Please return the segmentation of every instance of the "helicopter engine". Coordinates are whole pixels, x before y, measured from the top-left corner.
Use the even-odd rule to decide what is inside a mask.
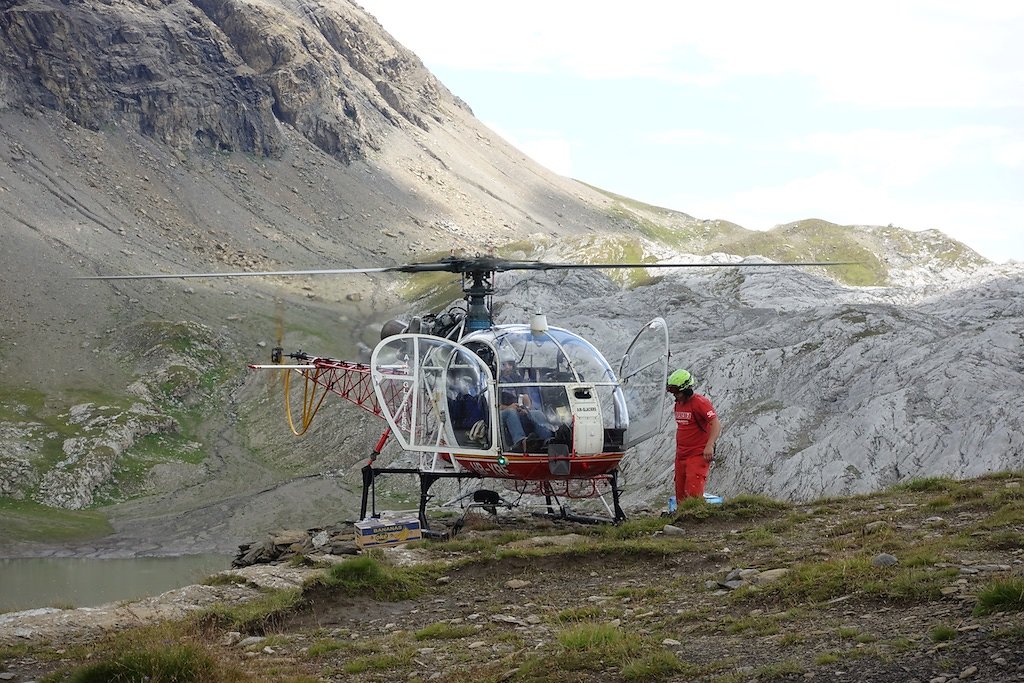
[[[407,323],[397,319],[388,320],[382,327],[380,334],[381,340],[400,334],[409,333],[425,334],[452,339],[456,338],[462,330],[465,317],[464,311],[454,308],[442,313],[436,314],[429,314],[421,317],[415,316]]]

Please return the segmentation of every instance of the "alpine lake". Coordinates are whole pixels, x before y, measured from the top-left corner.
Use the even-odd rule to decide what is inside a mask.
[[[47,607],[91,607],[111,602],[128,601],[156,595],[180,587],[198,583],[218,572],[230,568],[231,558],[223,555],[181,555],[181,556],[102,559],[71,557],[0,558],[0,613]]]

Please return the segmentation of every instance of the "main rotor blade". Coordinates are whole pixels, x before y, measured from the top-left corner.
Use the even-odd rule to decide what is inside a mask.
[[[296,270],[286,271],[253,271],[231,272],[197,273],[123,275],[76,276],[71,279],[79,280],[122,280],[155,279],[198,278],[250,277],[341,274],[355,274],[393,271],[397,268],[385,267],[375,268],[335,269]]]
[[[631,268],[697,268],[720,267],[780,267],[853,265],[858,262],[838,261],[826,262],[746,262],[732,263],[710,262],[680,263],[634,263],[588,264],[533,262],[508,262],[504,264],[496,264],[495,270],[542,270],[565,269],[608,269]]]
[[[476,257],[474,258],[447,258],[437,262],[417,263],[389,268],[387,270],[406,273],[425,272],[481,273],[488,272],[502,272],[514,270],[596,269],[657,268],[757,267],[830,266],[856,264],[857,262],[842,261],[812,262],[749,262],[733,263],[711,262],[681,263],[618,263],[600,264],[578,263],[556,263],[536,261],[516,261],[493,257]]]
[[[487,256],[468,258],[447,258],[437,261],[384,267],[364,268],[293,270],[283,271],[259,271],[117,275],[78,276],[71,279],[82,280],[126,280],[248,277],[359,274],[393,272],[411,273],[428,272],[446,272],[466,274],[520,270],[597,269],[664,268],[720,268],[781,267],[854,265],[858,262],[841,261],[785,262],[745,262],[733,263],[711,262],[669,263],[555,263],[536,261],[516,261]]]

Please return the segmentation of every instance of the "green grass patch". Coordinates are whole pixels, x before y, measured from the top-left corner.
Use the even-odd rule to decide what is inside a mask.
[[[980,527],[987,529],[993,529],[1024,524],[1024,501],[1013,501],[1002,506],[979,524]]]
[[[628,519],[617,525],[603,525],[597,529],[598,534],[596,542],[600,542],[601,539],[632,539],[648,537],[661,530],[665,525],[665,520],[655,516],[646,516]]]
[[[346,641],[342,641],[331,639],[320,639],[311,644],[306,652],[308,657],[313,658],[317,658],[337,652],[351,650],[351,644]]]
[[[145,486],[149,473],[155,465],[166,463],[175,463],[198,464],[206,458],[206,452],[198,442],[193,441],[180,432],[165,432],[145,435],[138,440],[115,460],[111,480],[102,486],[95,492],[93,504],[101,506],[126,500],[145,492]]]
[[[900,561],[902,566],[911,568],[918,567],[930,567],[938,564],[941,560],[940,556],[933,547],[918,547],[907,552],[902,555]]]
[[[456,300],[462,298],[461,278],[458,274],[445,272],[425,272],[406,279],[399,288],[398,293],[403,300],[410,302],[420,302],[423,307],[431,311],[441,310]]]
[[[392,647],[385,647],[382,651],[357,657],[345,663],[342,668],[345,673],[352,674],[357,674],[369,671],[388,671],[395,675],[388,680],[398,680],[398,672],[403,671],[411,666],[416,652],[413,647],[396,645]]]
[[[790,507],[788,503],[771,499],[763,496],[744,494],[728,500],[720,504],[708,504],[701,498],[692,498],[681,501],[674,519],[676,523],[687,521],[697,521],[721,519],[747,519],[771,516]]]
[[[592,672],[619,673],[623,676],[626,667],[633,666],[630,676],[639,676],[645,673],[652,675],[656,681],[666,675],[661,669],[666,666],[674,671],[675,665],[655,653],[663,648],[652,640],[609,623],[582,622],[558,632],[554,641],[545,645],[543,649],[527,657],[519,663],[518,680],[560,682],[589,680]]]
[[[720,505],[711,505],[712,508],[721,508],[722,513],[740,518],[757,518],[791,508],[790,504],[763,496],[748,494],[742,494],[726,501]]]
[[[763,615],[749,615],[742,617],[725,617],[722,621],[729,633],[738,634],[748,632],[760,636],[772,635],[778,633],[780,629],[777,618],[770,617]]]
[[[443,553],[460,554],[478,553],[483,554],[492,554],[498,548],[513,542],[524,540],[532,536],[525,532],[516,531],[514,532],[505,532],[495,536],[483,536],[475,538],[458,538],[448,541],[439,541],[429,540],[424,543],[426,547]]]
[[[454,624],[447,622],[438,622],[427,626],[415,632],[415,639],[419,641],[426,640],[450,640],[463,638],[475,633],[479,630],[472,625],[462,624]]]
[[[997,579],[987,584],[977,595],[978,600],[974,610],[975,615],[982,615],[1002,611],[1019,611],[1024,610],[1024,578],[1015,577],[1006,579]]]
[[[424,592],[424,585],[427,578],[437,576],[440,572],[435,566],[421,565],[414,567],[394,567],[383,563],[369,555],[362,555],[333,565],[325,575],[313,579],[311,586],[320,585],[332,590],[353,594],[368,595],[379,601],[397,601],[416,597]]]
[[[941,590],[959,576],[959,570],[955,568],[934,570],[909,568],[896,569],[891,577],[879,577],[865,584],[864,589],[867,594],[897,602],[916,603],[940,600],[942,596]]]
[[[556,616],[556,621],[564,623],[591,621],[595,621],[601,618],[604,613],[601,607],[594,605],[589,605],[585,606],[568,608],[559,612]]]
[[[682,247],[691,240],[691,236],[685,231],[654,221],[638,212],[620,204],[609,209],[609,215],[615,219],[624,223],[650,240],[673,247]]]
[[[780,637],[778,641],[779,645],[783,647],[791,647],[801,645],[807,642],[807,636],[801,633],[794,633],[787,633]]]
[[[984,501],[990,507],[996,508],[1019,501],[1024,501],[1024,490],[1017,488],[1003,488],[995,492]]]
[[[1024,536],[1019,532],[1011,530],[1001,530],[979,538],[978,545],[984,549],[999,550],[1012,550],[1024,548]]]
[[[49,412],[46,407],[47,395],[40,391],[29,389],[0,385],[0,421],[19,422],[39,418],[35,417]]]
[[[764,527],[750,529],[743,532],[739,535],[752,547],[761,548],[775,547],[779,545],[779,541],[776,535]]]
[[[71,683],[141,683],[145,681],[155,683],[179,683],[216,681],[224,678],[220,665],[208,653],[196,646],[167,644],[161,646],[125,652],[100,662],[81,667],[73,671],[67,679]]]
[[[947,642],[955,639],[957,633],[956,629],[946,625],[939,625],[932,628],[929,633],[929,638],[934,642]]]
[[[286,617],[306,604],[301,589],[288,589],[268,592],[256,599],[234,604],[218,604],[196,615],[197,623],[201,625],[213,625],[245,633],[261,635],[279,626]]]
[[[237,683],[252,681],[257,679],[233,667],[229,661],[219,660],[205,645],[203,632],[196,630],[194,622],[186,620],[167,622],[116,632],[97,641],[63,645],[60,650],[36,649],[32,655],[40,660],[58,659],[64,668],[40,679],[43,683],[97,683],[101,682],[124,683],[187,683],[191,682],[210,683],[232,682]]]
[[[606,651],[610,649],[633,649],[624,631],[617,626],[610,624],[592,623],[578,625],[558,633],[558,641],[565,649],[580,651]]]
[[[613,596],[621,598],[627,598],[631,600],[641,600],[660,597],[665,593],[661,588],[653,587],[623,587],[614,591]]]
[[[598,540],[592,543],[578,543],[566,546],[553,545],[523,548],[496,548],[494,556],[496,559],[523,558],[537,558],[554,556],[575,557],[579,558],[610,555],[616,555],[628,557],[648,557],[652,558],[667,557],[684,553],[701,551],[701,545],[686,538],[674,536],[672,537],[646,537],[642,538]]]
[[[964,485],[953,492],[953,497],[957,502],[978,501],[983,499],[985,494],[984,489],[977,486]]]
[[[0,537],[6,541],[24,541],[57,542],[79,541],[99,538],[112,533],[113,529],[104,515],[100,512],[89,510],[67,510],[49,507],[32,501],[0,497]]]
[[[791,530],[801,523],[806,521],[812,517],[809,514],[797,512],[791,512],[784,518],[771,521],[763,527],[770,532],[776,534],[783,533]]]
[[[890,601],[914,603],[941,599],[941,589],[959,574],[957,569],[934,570],[911,567],[873,567],[868,556],[855,556],[845,559],[814,563],[804,563],[796,565],[793,570],[776,582],[762,587],[756,592],[737,591],[734,595],[739,599],[745,600],[760,596],[789,604],[797,604],[805,602],[821,602],[847,595],[859,593]]]
[[[634,659],[629,660],[622,668],[622,679],[629,681],[656,681],[663,680],[688,671],[692,668],[688,666],[673,653],[666,650],[658,650],[653,652],[645,653]]]
[[[129,330],[131,343],[135,350],[149,353],[149,350],[162,347],[179,354],[194,357],[203,356],[216,348],[216,342],[210,329],[198,323],[183,321],[152,320],[135,325]]]
[[[757,668],[754,673],[757,680],[768,681],[794,677],[804,673],[805,669],[802,665],[795,661],[789,660],[771,664]]]

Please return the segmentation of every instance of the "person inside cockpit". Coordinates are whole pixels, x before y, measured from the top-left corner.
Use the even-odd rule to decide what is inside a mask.
[[[554,434],[545,416],[540,410],[526,406],[523,402],[530,400],[526,394],[518,395],[511,389],[501,390],[500,407],[501,421],[509,438],[509,451],[517,451],[536,450],[547,445]],[[539,443],[529,443],[534,439]]]
[[[554,433],[540,406],[540,392],[534,387],[503,386],[500,399],[502,423],[509,437],[509,451],[526,451],[529,445],[534,451],[545,446]],[[503,385],[509,384],[513,385],[528,381],[526,377],[513,360],[502,360],[502,365],[498,380]],[[536,439],[541,443],[526,443],[529,438]]]
[[[487,436],[487,403],[479,387],[479,377],[466,371],[453,370],[449,375],[448,408],[452,426],[455,431],[456,439],[460,445],[471,446],[488,447],[489,443]]]

